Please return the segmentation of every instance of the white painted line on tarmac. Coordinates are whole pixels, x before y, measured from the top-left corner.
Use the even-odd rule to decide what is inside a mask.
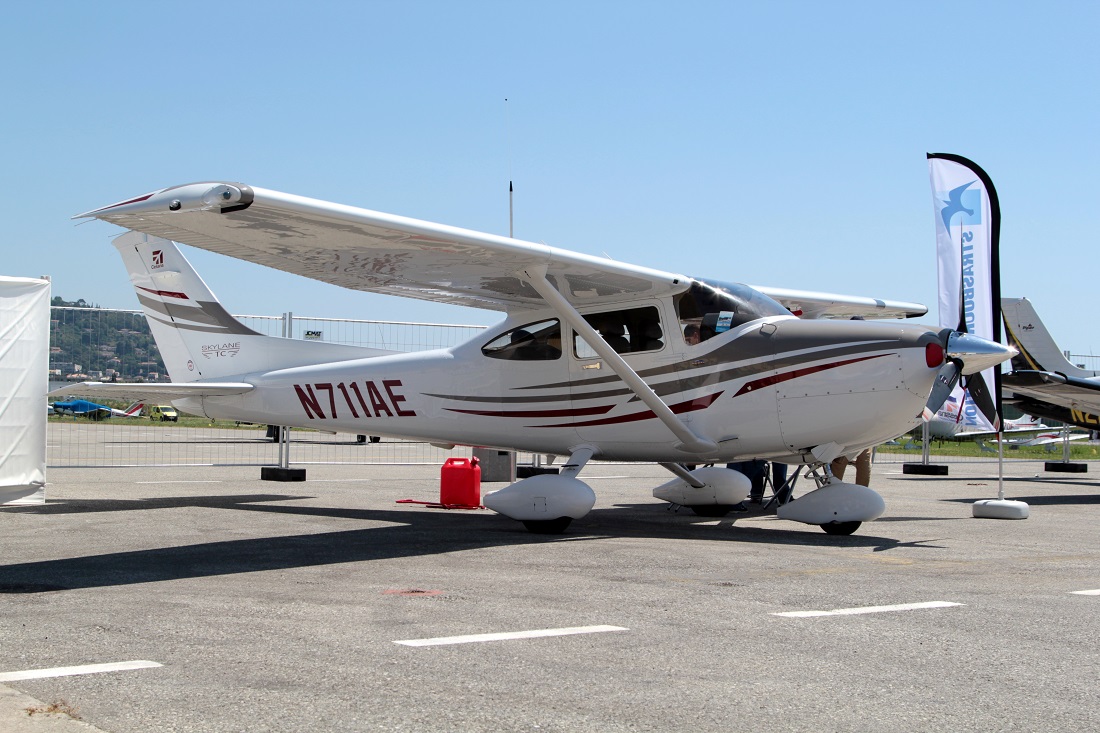
[[[172,484],[211,483],[222,483],[222,480],[168,480],[166,481],[136,481],[135,484]]]
[[[954,607],[966,605],[961,603],[938,601],[855,608],[837,609],[828,611],[800,611],[776,613],[769,614],[775,616],[791,618],[805,618],[827,616],[857,615],[901,611]]]
[[[608,475],[606,476],[587,476],[583,479],[587,481],[590,480],[613,479],[626,479],[631,477],[624,475],[620,476],[616,475]]]
[[[6,682],[79,675],[162,667],[162,665],[156,662],[141,660],[123,662],[74,666],[0,673],[0,682]]]
[[[323,483],[328,482],[332,483],[341,482],[369,482],[373,480],[369,479],[353,478],[351,479],[312,479],[308,482],[313,483]]]
[[[1074,594],[1085,595],[1091,595],[1100,596],[1100,589],[1093,590],[1088,590],[1076,591],[1070,592]]]
[[[603,625],[511,632],[479,634],[471,635],[395,641],[398,644],[415,647],[458,644],[478,642],[523,639],[560,636],[630,630],[622,627]]]

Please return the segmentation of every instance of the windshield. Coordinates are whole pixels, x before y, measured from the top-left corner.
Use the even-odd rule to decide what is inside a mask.
[[[787,309],[773,299],[746,285],[737,283],[707,282],[695,279],[688,291],[679,296],[677,307],[685,341],[690,344],[700,342],[745,323],[769,316],[792,315]]]

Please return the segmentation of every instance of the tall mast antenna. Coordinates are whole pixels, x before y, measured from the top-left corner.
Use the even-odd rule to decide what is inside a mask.
[[[511,146],[510,133],[510,112],[508,104],[508,98],[505,98],[506,106],[506,142],[508,155],[509,181],[509,238],[514,238],[513,221],[513,194],[512,171]]]

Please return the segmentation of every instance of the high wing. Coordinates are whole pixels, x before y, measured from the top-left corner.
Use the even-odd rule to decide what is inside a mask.
[[[122,383],[100,382],[81,382],[71,384],[50,392],[49,396],[54,397],[72,395],[92,395],[120,399],[137,399],[169,401],[177,399],[200,397],[212,397],[244,394],[254,388],[252,384],[240,382],[205,383],[201,382],[181,383]]]
[[[543,297],[513,273],[546,267],[546,276],[574,305],[661,296],[687,289],[688,277],[589,256],[539,244],[231,183],[201,183],[169,188],[79,215],[101,219],[134,230],[355,290],[388,294],[493,310],[543,308]]]
[[[752,287],[779,302],[794,314],[806,318],[850,319],[856,316],[875,319],[920,317],[927,313],[927,308],[922,304],[816,292],[767,287],[753,285]]]
[[[355,290],[380,293],[503,311],[543,308],[545,300],[517,273],[545,268],[546,277],[572,305],[600,304],[679,293],[687,288],[691,278],[539,244],[232,183],[206,182],[168,188],[81,214],[74,218],[93,217],[130,229]],[[908,317],[923,315],[927,309],[918,304],[791,290],[756,288],[807,318]]]

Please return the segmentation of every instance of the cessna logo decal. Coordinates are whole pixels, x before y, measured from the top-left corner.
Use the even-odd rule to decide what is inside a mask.
[[[152,269],[156,269],[164,267],[164,255],[162,250],[152,250]]]
[[[332,384],[333,383],[293,384],[294,388],[308,419],[335,419],[339,417],[338,411],[346,409],[353,418],[406,417],[416,416],[415,411],[404,408],[402,404],[408,399],[396,390],[402,387],[401,380],[383,380],[379,383],[366,379],[362,384],[355,382]]]
[[[216,358],[231,358],[236,356],[240,350],[240,342],[218,344],[202,345],[201,350],[203,357],[207,359]]]

